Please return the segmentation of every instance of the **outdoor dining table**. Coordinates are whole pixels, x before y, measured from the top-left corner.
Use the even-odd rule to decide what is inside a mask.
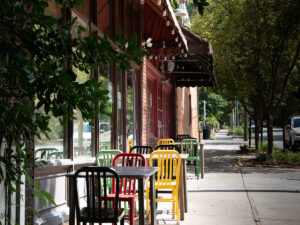
[[[188,211],[188,204],[187,187],[186,168],[186,159],[187,159],[189,155],[187,154],[180,154],[181,162],[181,169],[180,174],[181,174],[180,178],[179,187],[179,198],[180,216],[180,220],[183,221],[184,219],[184,213],[187,213]],[[148,160],[150,159],[150,154],[143,154],[143,155],[147,161]]]
[[[138,181],[138,189],[139,211],[139,225],[144,225],[145,223],[144,191],[145,189],[145,179],[150,177],[150,199],[151,221],[151,225],[156,225],[156,212],[155,195],[154,182],[155,184],[154,177],[155,173],[158,171],[158,167],[129,167],[115,166],[111,166],[111,168],[115,169],[118,174],[120,178],[136,178]],[[69,208],[69,225],[75,225],[75,204],[73,192],[73,179],[75,172],[73,172],[65,176],[68,178],[68,198],[67,200]]]

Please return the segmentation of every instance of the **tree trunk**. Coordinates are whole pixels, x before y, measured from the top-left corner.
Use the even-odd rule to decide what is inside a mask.
[[[259,127],[257,114],[255,113],[254,118],[255,128],[255,132],[254,130],[255,134],[255,147],[258,151],[259,143]]]
[[[244,110],[244,141],[248,141],[248,114],[245,108]]]
[[[267,115],[267,127],[268,149],[268,154],[274,154],[273,143],[273,124],[272,126],[273,118],[272,116],[269,112]]]

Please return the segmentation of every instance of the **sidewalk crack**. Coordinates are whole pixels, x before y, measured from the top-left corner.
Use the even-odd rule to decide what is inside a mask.
[[[243,173],[241,168],[239,168],[240,170],[240,172],[242,179],[244,190],[245,188],[247,198],[250,205],[251,211],[253,218],[254,221],[256,225],[261,225],[261,223],[260,219],[258,215],[259,214],[257,210],[253,204],[252,203],[250,199],[249,193],[246,187],[244,178]]]

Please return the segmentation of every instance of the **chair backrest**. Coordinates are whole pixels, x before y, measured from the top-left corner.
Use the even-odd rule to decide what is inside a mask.
[[[159,139],[157,143],[157,147],[159,145],[168,145],[173,144],[174,146],[175,142],[173,139],[169,138],[167,139]]]
[[[107,150],[111,149],[111,142],[109,141],[101,141],[100,144],[100,150]]]
[[[130,149],[130,153],[134,153],[145,154],[151,154],[153,152],[153,148],[150,146],[134,146]]]
[[[151,153],[149,161],[149,166],[151,167],[156,160],[158,162],[156,163],[159,168],[159,170],[157,173],[156,179],[158,183],[165,185],[170,185],[173,180],[176,179],[176,185],[180,184],[179,183],[180,172],[181,160],[180,155],[177,151],[173,150],[159,150],[152,153]]]
[[[117,155],[116,155],[113,161],[113,166],[117,166],[134,167],[145,167],[146,165],[146,161],[143,155],[136,153],[122,153]],[[126,194],[135,194],[136,179],[132,178],[121,178],[120,183],[120,188],[119,193]],[[115,193],[114,186],[114,184],[113,186],[112,193]],[[115,182],[113,178],[113,184]]]
[[[180,143],[182,139],[188,139],[192,137],[188,134],[180,134],[182,135],[177,135],[177,137],[179,141]]]
[[[119,194],[119,176],[116,171],[111,168],[107,167],[83,167],[75,172],[73,182],[74,197],[75,199],[75,208],[77,217],[77,221],[86,222],[117,222],[118,218]],[[113,213],[109,209],[109,202],[107,198],[107,186],[106,179],[108,177],[113,177],[116,181],[114,185],[116,190],[114,202],[114,206]],[[85,180],[84,184],[86,189],[86,195],[87,205],[86,210],[81,211],[80,202],[78,191],[78,184],[83,184],[78,180]]]
[[[176,145],[160,145],[156,146],[155,150],[175,150],[179,153],[181,153],[180,148]]]
[[[55,151],[57,152],[52,152],[48,154],[48,159],[54,159],[52,158],[59,159],[63,159],[63,157],[64,153],[59,151]]]
[[[198,148],[198,142],[197,140],[193,138],[188,138],[190,139],[183,139],[181,142],[181,153],[184,153],[189,154],[189,157],[198,157],[199,153]]]
[[[118,154],[123,153],[119,150],[114,149],[112,150],[100,150],[96,155],[96,162],[97,166],[108,166],[112,166],[114,157]],[[101,162],[103,162],[102,165],[101,165],[100,161],[100,157],[103,161]]]

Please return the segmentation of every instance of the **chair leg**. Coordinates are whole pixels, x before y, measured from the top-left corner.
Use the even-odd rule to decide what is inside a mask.
[[[146,186],[146,215],[147,219],[149,215],[149,188],[150,187]]]
[[[135,216],[134,209],[134,199],[131,199],[129,203],[130,205],[129,209],[130,211],[129,220],[130,218],[130,225],[134,225],[134,214]]]
[[[123,217],[120,222],[121,225],[124,225],[124,217]]]
[[[178,196],[178,189],[176,189],[175,192],[176,205],[176,209],[177,221],[179,224],[180,220],[179,205]]]
[[[200,164],[198,160],[196,164],[197,174],[197,179],[199,179],[200,173]]]
[[[175,204],[176,206],[175,202],[172,202],[172,217],[174,220],[175,216]],[[172,189],[172,199],[175,199],[176,195],[175,197],[175,189]]]

